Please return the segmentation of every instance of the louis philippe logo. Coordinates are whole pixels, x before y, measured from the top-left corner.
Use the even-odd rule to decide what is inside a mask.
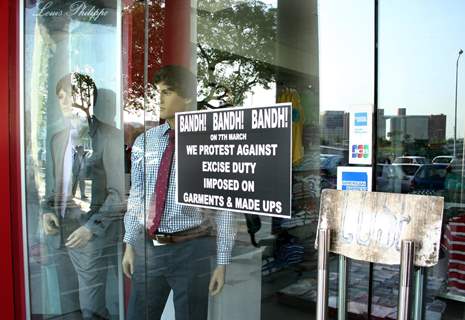
[[[74,2],[69,5],[69,11],[65,11],[60,8],[57,8],[53,1],[49,1],[44,3],[38,8],[38,12],[34,16],[47,17],[58,17],[62,16],[77,17],[88,17],[89,21],[93,22],[97,21],[100,17],[104,17],[108,15],[108,10],[103,8],[98,8],[94,5],[90,5],[83,1],[78,1]]]

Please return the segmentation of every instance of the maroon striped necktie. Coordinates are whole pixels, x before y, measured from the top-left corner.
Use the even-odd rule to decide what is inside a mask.
[[[169,185],[169,181],[175,147],[175,131],[170,129],[169,128],[167,133],[169,137],[167,146],[163,154],[159,167],[154,193],[151,200],[148,229],[149,235],[153,236],[157,231],[160,225],[162,216],[164,212]]]

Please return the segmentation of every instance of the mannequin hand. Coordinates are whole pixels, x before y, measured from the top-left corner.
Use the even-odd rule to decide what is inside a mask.
[[[126,244],[126,248],[124,254],[122,262],[123,271],[125,275],[129,278],[131,278],[134,271],[135,252],[133,248],[130,244]]]
[[[45,213],[42,215],[43,223],[43,228],[46,235],[56,235],[59,231],[58,229],[59,225],[59,221],[57,216],[53,213]]]
[[[210,282],[209,287],[209,291],[211,296],[214,296],[220,293],[224,285],[225,273],[225,265],[218,265],[213,272]]]
[[[84,226],[82,226],[77,229],[66,239],[67,241],[65,245],[70,248],[76,248],[85,247],[92,236],[92,234],[90,230]]]

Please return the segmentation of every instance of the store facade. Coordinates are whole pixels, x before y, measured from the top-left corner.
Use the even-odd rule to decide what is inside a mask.
[[[458,1],[356,1],[277,0],[251,1],[136,1],[122,0],[56,1],[44,0],[2,4],[2,31],[9,49],[0,56],[8,72],[2,73],[2,118],[2,168],[10,174],[1,183],[2,208],[1,243],[7,258],[2,263],[3,282],[2,303],[8,319],[141,319],[145,318],[180,319],[301,319],[314,317],[317,285],[317,253],[315,246],[321,190],[363,188],[373,191],[443,196],[445,203],[439,263],[424,273],[423,319],[458,319],[465,314],[464,211],[464,102],[462,54],[465,5]],[[348,271],[348,313],[354,318],[396,319],[399,267],[350,260]],[[165,134],[175,123],[169,108],[215,115],[217,136],[198,135],[198,147],[166,169],[165,201],[158,202],[165,150],[175,147]],[[289,105],[290,123],[284,113],[262,118],[262,132],[244,129],[250,122],[248,110],[282,110]],[[338,256],[330,256],[330,314],[337,314]],[[203,129],[201,116],[177,128],[177,143]],[[351,181],[342,171],[360,171],[368,177],[363,181]],[[229,141],[212,151],[215,139]],[[176,198],[176,189],[188,190]],[[200,180],[201,191],[192,186]],[[199,173],[192,169],[198,163]]]

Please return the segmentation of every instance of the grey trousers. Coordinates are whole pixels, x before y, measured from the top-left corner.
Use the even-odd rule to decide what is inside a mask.
[[[63,313],[75,312],[78,305],[83,319],[109,319],[110,316],[106,307],[106,294],[105,290],[108,271],[113,268],[117,268],[117,242],[119,238],[118,233],[120,229],[120,224],[114,223],[108,227],[105,237],[93,237],[84,248],[69,249],[63,246],[53,252],[53,260],[56,266],[60,290],[61,302]]]
[[[73,176],[72,195],[75,196],[77,190],[77,186],[79,185],[80,191],[80,195],[81,199],[85,198],[87,197],[85,193],[86,184],[85,180],[81,178],[78,176]]]
[[[171,290],[173,290],[173,298],[176,320],[206,320],[208,316],[208,288],[211,272],[211,260],[215,254],[215,237],[203,237],[181,243],[158,246],[154,246],[151,240],[141,241],[141,245],[136,247],[136,255],[135,268],[131,283],[131,292],[127,315],[128,320],[160,319]]]

